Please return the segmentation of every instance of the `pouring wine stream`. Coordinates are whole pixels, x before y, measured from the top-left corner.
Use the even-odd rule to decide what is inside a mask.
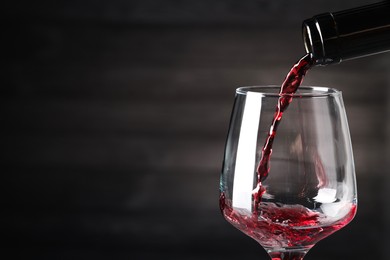
[[[254,211],[257,216],[258,206],[261,200],[262,196],[265,192],[265,188],[262,186],[262,182],[265,180],[269,173],[270,169],[269,162],[271,157],[272,151],[272,147],[274,139],[276,135],[278,126],[282,119],[284,111],[287,109],[293,98],[294,93],[297,91],[302,82],[307,71],[312,67],[313,63],[312,55],[309,53],[302,57],[290,70],[281,86],[279,94],[280,96],[277,103],[276,109],[268,134],[265,142],[263,146],[262,151],[261,158],[257,169],[258,179],[257,185],[253,192],[254,200]]]

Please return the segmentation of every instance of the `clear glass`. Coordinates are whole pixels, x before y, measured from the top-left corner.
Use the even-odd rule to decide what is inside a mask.
[[[357,200],[356,178],[349,129],[341,92],[337,90],[323,87],[300,87],[289,106],[284,112],[274,140],[268,175],[260,184],[265,190],[259,203],[255,202],[254,195],[258,189],[258,176],[257,169],[279,98],[279,86],[265,86],[263,87],[245,87],[237,89],[225,150],[222,173],[220,180],[220,206],[225,219],[237,228],[260,243],[273,260],[295,260],[302,259],[308,251],[319,241],[348,224],[356,214]]]

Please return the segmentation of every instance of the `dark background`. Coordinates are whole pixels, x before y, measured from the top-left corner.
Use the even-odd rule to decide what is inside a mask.
[[[304,54],[301,32],[301,21],[318,13],[340,10],[374,2],[361,0],[299,0],[247,0],[243,1],[225,0],[208,1],[143,0],[69,1],[8,1],[1,9],[1,102],[1,187],[1,235],[7,241],[0,244],[2,255],[10,254],[7,259],[222,259],[268,259],[263,249],[252,240],[230,226],[221,216],[218,206],[218,182],[228,124],[236,87],[245,85],[280,84],[292,64]],[[389,140],[390,54],[382,54],[309,71],[305,85],[319,85],[337,88],[343,91],[353,141],[359,192],[359,210],[353,223],[321,242],[308,254],[307,259],[386,259],[390,240],[388,235],[390,215],[388,164]]]

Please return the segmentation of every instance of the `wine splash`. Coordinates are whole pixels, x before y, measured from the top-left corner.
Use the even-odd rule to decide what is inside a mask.
[[[258,182],[256,187],[253,192],[255,213],[257,214],[258,205],[260,202],[265,190],[262,183],[268,175],[270,170],[269,163],[271,157],[272,151],[272,147],[274,139],[276,135],[278,126],[282,119],[284,111],[287,109],[293,98],[294,93],[295,93],[301,84],[306,73],[310,69],[314,62],[310,53],[302,57],[291,69],[287,75],[280,89],[279,96],[280,96],[278,100],[275,113],[265,142],[263,146],[262,151],[261,158],[257,170],[258,178]]]
[[[262,213],[261,218],[255,219],[251,217],[251,212],[247,212],[243,209],[233,209],[229,202],[225,201],[223,203],[224,214],[228,221],[240,230],[260,243],[266,250],[277,248],[305,248],[310,249],[314,244],[345,226],[352,220],[356,212],[356,205],[347,203],[338,207],[339,214],[331,217],[319,212],[313,211],[301,205],[280,205],[273,203],[268,203],[264,202],[259,205],[259,209]],[[296,258],[287,258],[291,260]]]

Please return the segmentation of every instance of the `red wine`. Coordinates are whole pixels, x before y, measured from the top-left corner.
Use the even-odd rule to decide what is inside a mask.
[[[258,205],[261,200],[261,198],[265,191],[264,187],[261,185],[268,175],[270,170],[269,163],[272,152],[272,147],[274,139],[276,135],[278,126],[283,116],[284,111],[286,110],[293,98],[293,95],[297,90],[301,84],[306,73],[310,68],[312,66],[313,62],[311,54],[307,54],[300,59],[290,70],[281,86],[279,94],[280,96],[277,103],[276,109],[265,143],[263,147],[260,161],[257,170],[258,178],[258,182],[253,194],[254,198],[254,204],[255,212],[257,212]]]
[[[234,226],[260,243],[266,250],[270,250],[284,248],[305,248],[309,249],[319,241],[345,226],[351,221],[356,212],[356,205],[352,203],[336,205],[332,209],[332,217],[320,212],[313,211],[301,205],[279,205],[272,203],[262,202],[258,207],[260,218],[246,210],[240,209],[233,209],[227,199],[226,201],[222,193],[220,203],[221,209],[226,219]],[[291,257],[287,259],[296,259]]]

